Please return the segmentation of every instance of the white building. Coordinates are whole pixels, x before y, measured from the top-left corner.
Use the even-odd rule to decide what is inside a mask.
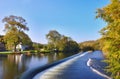
[[[21,51],[25,50],[26,46],[23,46],[22,43],[19,43],[16,47],[17,51]]]

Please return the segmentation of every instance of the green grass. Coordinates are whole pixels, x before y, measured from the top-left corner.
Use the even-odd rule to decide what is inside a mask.
[[[4,52],[0,52],[0,54],[11,54],[13,52],[9,51],[2,51]]]
[[[0,52],[0,54],[12,54],[14,52],[10,51],[4,51]],[[29,51],[23,51],[20,53],[24,53]]]
[[[27,51],[23,51],[20,53],[25,53],[30,51],[28,50]]]
[[[23,51],[20,53],[24,53],[28,52],[33,53],[37,53],[41,52],[48,53],[51,51],[49,50],[38,51],[36,50],[26,50],[28,51]],[[0,52],[0,54],[12,54],[14,52],[10,51],[4,51]]]

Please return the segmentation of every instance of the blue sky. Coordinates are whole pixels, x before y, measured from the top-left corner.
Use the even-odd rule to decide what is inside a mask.
[[[99,35],[98,31],[105,26],[105,21],[104,23],[101,19],[97,19],[95,18],[96,14],[97,13],[95,13],[98,8],[102,8],[103,7],[109,3],[109,0],[0,0],[0,21],[6,16],[12,15],[21,16],[26,20],[28,24],[27,25],[30,29],[30,31],[26,32],[34,42],[44,43],[48,43],[47,42],[45,35],[51,30],[56,30],[61,34],[63,34],[70,37],[74,40],[78,42],[81,42],[89,40],[95,40],[99,38],[100,38],[100,33]],[[3,26],[4,26],[2,22],[0,22],[0,34],[4,34],[3,30]]]

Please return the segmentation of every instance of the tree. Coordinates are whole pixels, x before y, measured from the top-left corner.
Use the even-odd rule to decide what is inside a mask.
[[[28,36],[28,35],[23,32],[26,30],[28,31],[30,29],[25,25],[27,24],[25,19],[24,19],[21,17],[16,16],[12,15],[11,15],[7,17],[6,17],[2,20],[4,24],[5,22],[5,26],[4,29],[6,33],[4,37],[4,39],[6,43],[6,47],[11,50],[12,48],[16,53],[16,47],[21,41],[23,44],[27,44],[31,42],[31,40]]]
[[[65,45],[65,47],[63,51],[68,52],[79,52],[79,45],[77,44],[78,43],[72,40],[68,41]]]
[[[27,30],[28,32],[29,28],[25,25],[27,24],[25,19],[22,19],[24,18],[17,16],[11,15],[7,17],[5,17],[2,21],[4,24],[5,22],[5,29],[3,29],[7,32],[11,31],[12,29],[13,31],[17,29],[19,31]]]
[[[66,52],[79,52],[79,44],[78,46],[77,42],[74,41],[69,37],[62,35],[61,39],[59,40],[56,46],[59,51]]]
[[[69,37],[62,35],[58,32],[55,30],[51,30],[46,36],[48,40],[48,48],[51,50],[57,49],[58,51],[65,52],[78,52],[79,51],[79,47],[78,44]]]
[[[33,45],[32,46],[34,50],[39,50],[45,47],[44,46],[44,45],[39,43],[33,42]]]
[[[2,35],[0,35],[0,43],[4,43],[4,36]]]
[[[93,40],[91,41],[87,41],[79,43],[79,48],[80,46],[81,51],[88,51],[101,50],[100,40]]]
[[[107,24],[107,26],[103,28],[100,32],[102,34],[102,38],[100,38],[104,41],[102,42],[103,44],[103,52],[104,50],[107,54],[106,55],[106,62],[110,65],[107,67],[107,71],[112,73],[111,76],[115,79],[120,79],[120,1],[118,0],[111,0],[111,3],[101,9],[98,9],[97,14],[97,19],[98,17],[103,19]]]
[[[1,51],[5,50],[4,36],[2,35],[0,35],[0,51],[3,50]]]
[[[55,48],[56,48],[56,45],[61,38],[61,34],[58,34],[60,33],[55,30],[52,30],[50,31],[49,32],[46,36],[46,37],[48,40],[48,44],[51,46]],[[54,46],[52,46],[52,45],[53,45]]]
[[[67,46],[68,41],[72,40],[70,38],[70,37],[65,36],[63,35],[61,39],[62,40],[59,40],[57,44],[57,48],[61,51],[69,50],[67,48],[68,44]]]

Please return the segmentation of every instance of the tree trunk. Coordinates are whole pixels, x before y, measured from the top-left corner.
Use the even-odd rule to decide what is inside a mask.
[[[17,45],[15,43],[14,47],[13,52],[16,53],[16,47]]]

